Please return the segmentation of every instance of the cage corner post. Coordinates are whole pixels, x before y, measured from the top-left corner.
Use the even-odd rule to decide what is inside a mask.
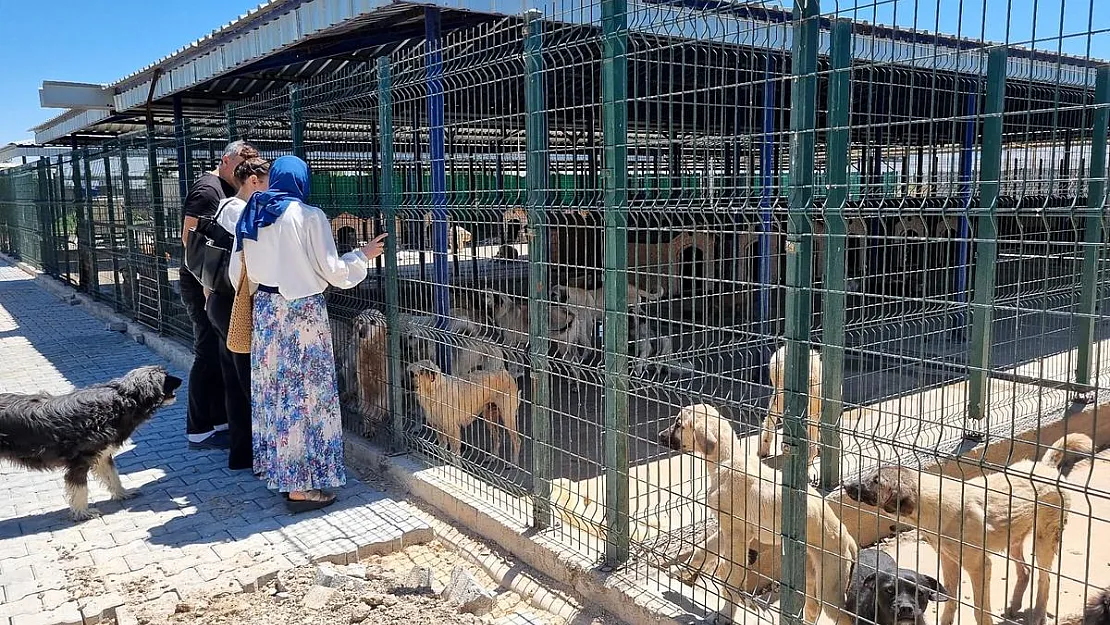
[[[438,7],[428,7],[424,8],[426,109],[429,137],[432,219],[433,276],[433,313],[436,327],[446,331],[450,318],[449,270],[446,177],[445,130],[445,104],[444,100],[441,13]],[[445,343],[438,343],[437,348],[437,359],[443,371],[450,374],[452,370],[451,352]]]
[[[851,112],[852,21],[842,18],[833,21],[830,42],[830,72],[828,93],[827,140],[828,179],[829,189],[824,206],[824,215],[827,231],[827,253],[825,257],[825,286],[823,312],[824,365],[822,369],[822,413],[820,417],[820,482],[823,490],[833,490],[840,482],[841,439],[837,429],[843,410],[843,392],[845,352],[847,227],[844,210],[848,197],[848,182]]]
[[[50,200],[50,189],[48,167],[46,158],[39,158],[35,165],[36,170],[37,198],[35,211],[37,226],[39,233],[39,248],[40,266],[43,272],[49,275],[57,275],[57,265],[56,258],[57,240],[52,235],[52,212],[53,204]]]
[[[781,576],[780,625],[803,625],[806,568],[809,444],[805,422],[809,391],[809,349],[812,307],[813,238],[812,215],[816,126],[817,60],[820,29],[820,0],[800,0],[795,3],[792,23],[793,37],[791,71],[793,82],[791,93],[790,131],[791,138],[786,257],[785,337],[788,345],[785,368],[783,428],[787,452],[783,469],[782,492],[782,517],[783,555]]]
[[[395,451],[401,451],[404,447],[404,415],[402,398],[401,339],[399,325],[399,297],[397,253],[398,249],[397,214],[399,202],[396,187],[394,164],[394,137],[391,68],[389,59],[383,56],[377,59],[378,85],[377,89],[381,172],[381,207],[385,231],[388,235],[385,240],[385,311],[388,335],[389,401],[391,415],[392,441]]]
[[[1079,298],[1079,307],[1074,334],[1078,343],[1075,382],[1080,385],[1097,388],[1097,376],[1091,372],[1098,366],[1092,361],[1095,348],[1097,315],[1100,298],[1100,292],[1098,280],[1104,242],[1103,223],[1107,184],[1107,171],[1106,162],[1107,140],[1110,123],[1110,65],[1103,64],[1096,70],[1095,97],[1092,129],[1093,133],[1087,200],[1087,210],[1084,219],[1084,231]],[[1083,400],[1094,401],[1095,397],[1087,396]]]
[[[628,25],[627,0],[601,0],[602,38],[601,79],[602,83],[603,151],[602,183],[604,210],[603,288],[604,292],[604,412],[603,452],[605,476],[605,504],[607,528],[604,560],[608,566],[617,566],[629,558],[628,368],[627,247],[627,104],[628,81],[627,68]]]
[[[535,9],[525,13],[525,50],[526,150],[527,158],[526,181],[527,220],[531,232],[528,238],[529,290],[529,352],[532,385],[531,400],[532,438],[531,464],[533,483],[533,525],[541,529],[551,526],[551,503],[552,449],[551,445],[549,347],[549,271],[547,216],[549,176],[549,148],[544,75],[543,23],[541,13]]]
[[[988,51],[986,98],[984,106],[980,174],[980,203],[975,212],[975,246],[969,354],[968,411],[970,419],[981,421],[987,416],[989,405],[990,354],[992,343],[991,329],[995,302],[998,231],[995,213],[1000,190],[1004,108],[1006,81],[1007,48],[997,45]]]

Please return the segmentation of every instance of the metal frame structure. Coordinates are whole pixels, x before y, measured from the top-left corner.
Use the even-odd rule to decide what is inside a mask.
[[[1104,249],[1110,66],[1102,61],[852,21],[812,0],[796,2],[792,12],[760,5],[686,0],[614,0],[516,3],[274,0],[206,38],[113,85],[113,110],[70,111],[35,129],[38,140],[70,150],[0,172],[0,245],[166,334],[189,334],[174,288],[180,265],[179,200],[229,139],[247,139],[268,156],[295,153],[313,165],[315,200],[332,218],[340,248],[388,231],[386,255],[359,289],[329,295],[349,429],[384,436],[396,450],[414,453],[487,506],[555,537],[585,560],[621,570],[659,592],[685,590],[660,565],[714,525],[700,489],[709,467],[661,451],[653,437],[684,404],[714,403],[752,445],[769,402],[768,354],[786,345],[781,376],[784,455],[767,462],[781,470],[779,545],[761,545],[755,578],[779,582],[782,622],[802,623],[806,563],[818,538],[806,534],[812,482],[833,500],[841,482],[891,461],[949,468],[970,451],[977,472],[1006,471],[998,441],[1010,441],[1010,456],[1036,455],[1067,398],[1097,398],[1110,370],[1099,354],[1106,337]],[[467,428],[462,458],[440,448],[422,422],[404,368],[419,356],[436,360],[445,374],[466,377],[470,363],[517,365],[525,454],[515,465],[488,448],[481,427]],[[350,319],[369,306],[383,309],[388,327],[381,410],[366,410]],[[862,544],[878,524],[857,506],[842,518]],[[556,287],[595,294],[587,304],[557,297]],[[714,591],[693,595],[711,612]],[[822,452],[814,465],[806,452],[814,441]],[[510,217],[522,225],[519,236],[509,236]]]

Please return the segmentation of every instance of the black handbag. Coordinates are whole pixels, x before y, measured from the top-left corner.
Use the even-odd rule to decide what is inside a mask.
[[[185,253],[185,267],[198,281],[202,286],[210,291],[225,294],[235,293],[228,274],[228,268],[234,242],[234,236],[221,226],[218,221],[219,215],[226,205],[226,201],[215,215],[199,217],[197,226],[191,229]]]

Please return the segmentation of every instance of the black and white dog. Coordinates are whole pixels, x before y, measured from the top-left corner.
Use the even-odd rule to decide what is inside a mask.
[[[856,616],[855,625],[922,625],[924,612],[930,601],[944,602],[949,599],[947,591],[940,582],[932,577],[907,569],[899,568],[893,557],[877,548],[869,548],[860,551],[852,572],[846,594],[845,608]]]
[[[183,380],[169,374],[162,366],[148,366],[133,370],[121,378],[58,396],[43,394],[0,394],[0,458],[32,470],[65,469],[65,486],[71,514],[75,520],[89,519],[100,514],[88,506],[87,478],[90,471],[109,488],[113,499],[125,499],[133,495],[124,490],[112,457],[137,428],[151,418],[157,409],[172,404]]]

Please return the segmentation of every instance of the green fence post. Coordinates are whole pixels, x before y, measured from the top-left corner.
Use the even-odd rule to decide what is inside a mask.
[[[394,179],[394,138],[390,63],[388,57],[379,57],[377,63],[381,166],[381,199],[384,227],[388,235],[385,241],[385,311],[388,331],[390,408],[392,420],[392,436],[394,449],[400,452],[404,447],[404,414],[402,402],[401,338],[399,324],[399,296],[397,251],[398,247],[397,216],[399,200]]]
[[[57,200],[61,231],[60,235],[64,261],[64,271],[61,277],[69,284],[75,285],[72,272],[73,264],[73,259],[69,244],[70,224],[69,218],[70,212],[70,205],[66,198],[64,168],[65,170],[65,155],[58,155],[57,174],[56,178],[58,183]]]
[[[107,232],[108,236],[111,261],[113,270],[113,303],[117,313],[123,309],[122,290],[119,282],[120,270],[116,233],[115,193],[112,176],[109,151],[105,151],[103,157],[105,198],[107,203],[106,210],[106,216],[109,224]]]
[[[989,50],[987,69],[987,94],[983,117],[983,135],[980,172],[981,202],[976,211],[973,303],[971,309],[969,401],[969,416],[974,419],[982,419],[987,415],[989,387],[991,339],[997,263],[997,228],[995,213],[1000,186],[1004,101],[1006,82],[1007,49],[1000,46]]]
[[[237,124],[237,120],[235,110],[231,103],[227,103],[224,107],[227,137],[229,143],[239,139]]]
[[[81,155],[81,151],[74,145],[71,152],[71,174],[73,182],[73,196],[75,220],[75,235],[77,239],[77,258],[78,272],[77,289],[89,292],[89,275],[88,248],[90,243],[87,239],[87,222],[89,218],[84,199],[87,194],[84,189]]]
[[[99,260],[97,252],[96,229],[95,224],[96,220],[91,193],[92,189],[91,161],[88,148],[84,148],[82,152],[82,158],[86,188],[84,196],[85,213],[86,217],[85,225],[87,230],[86,235],[89,247],[88,254],[90,260],[88,289],[90,294],[96,299],[100,299],[99,284]]]
[[[1078,343],[1076,383],[1086,385],[1092,385],[1092,352],[1096,338],[1095,332],[1097,307],[1100,300],[1098,276],[1103,240],[1103,213],[1106,196],[1106,161],[1107,139],[1110,122],[1110,66],[1105,65],[1098,67],[1096,80],[1092,146],[1087,202],[1088,211],[1085,217],[1082,270],[1081,269],[1079,309],[1076,317],[1075,332]],[[1093,396],[1084,398],[1094,400]]]
[[[812,302],[813,241],[810,211],[812,207],[816,126],[817,61],[820,21],[819,0],[799,0],[794,7],[792,62],[790,176],[786,262],[785,336],[787,343],[786,374],[784,386],[784,439],[787,449],[782,486],[782,518],[783,558],[781,578],[781,625],[802,625],[802,609],[804,601],[807,539],[808,455],[809,444],[805,419],[819,419],[820,415],[807,415],[809,388],[809,358]]]
[[[289,112],[291,128],[292,147],[293,153],[301,159],[305,159],[306,152],[304,142],[305,123],[304,123],[302,103],[302,90],[300,84],[294,83],[289,86],[290,94],[290,108]]]
[[[39,233],[40,267],[45,274],[52,275],[56,273],[55,260],[53,251],[56,241],[51,235],[52,228],[50,218],[51,210],[49,176],[46,158],[41,156],[36,163],[37,187],[36,215]]]
[[[829,77],[827,150],[828,160],[828,192],[824,210],[827,238],[825,265],[825,289],[822,313],[824,317],[822,387],[823,396],[820,433],[820,485],[828,492],[841,482],[840,470],[841,442],[838,426],[843,410],[843,397],[846,301],[846,263],[847,229],[844,210],[848,195],[848,156],[850,146],[852,23],[850,19],[837,19],[832,25],[830,50],[831,72]]]
[[[627,560],[629,553],[629,523],[627,325],[627,178],[627,0],[602,0],[603,55],[601,65],[604,150],[602,181],[604,200],[604,383],[604,430],[603,434],[606,498],[607,535],[605,561],[611,567]]]
[[[548,131],[545,102],[542,13],[533,10],[526,13],[525,63],[526,79],[527,218],[530,232],[528,250],[530,282],[529,299],[529,348],[532,387],[531,392],[533,507],[533,523],[538,529],[551,526],[550,496],[552,467],[550,408],[550,378],[548,358],[549,307],[548,232],[546,226],[547,190],[549,183]]]
[[[168,327],[167,313],[171,308],[169,299],[172,293],[169,285],[167,252],[168,251],[165,206],[161,175],[158,166],[157,141],[154,124],[148,124],[146,140],[147,148],[147,161],[150,189],[150,197],[154,236],[154,263],[158,297],[158,316],[157,329],[164,334]]]
[[[131,189],[130,169],[128,159],[129,149],[121,143],[120,150],[120,173],[123,201],[125,228],[125,238],[127,253],[127,260],[125,270],[128,284],[126,290],[129,306],[128,311],[132,319],[138,319],[138,295],[137,278],[138,246],[134,229],[133,196]]]

